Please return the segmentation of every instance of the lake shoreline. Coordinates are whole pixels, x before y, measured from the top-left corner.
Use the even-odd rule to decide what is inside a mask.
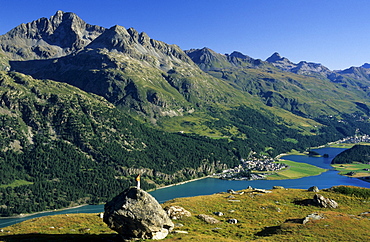
[[[29,213],[16,215],[5,217],[0,217],[0,221],[2,219],[8,219],[15,218],[13,219],[19,218],[23,218],[27,217],[44,213],[53,212],[63,211],[66,210],[73,209],[85,206],[91,204],[80,204],[82,205],[71,206],[73,207],[60,208],[62,209],[47,210],[33,213]]]
[[[2,219],[11,219],[22,218],[31,216],[44,213],[61,211],[71,209],[82,207],[88,205],[92,205],[90,204],[83,204],[75,206],[59,209],[42,211],[28,214],[23,214],[6,217],[0,217],[0,221]],[[210,178],[219,179],[213,175],[209,175],[207,176],[201,177],[173,184],[167,185],[160,187],[148,190],[147,192],[152,192],[158,190],[176,186],[181,185],[192,182],[208,178]],[[300,152],[294,151],[296,152],[289,152],[280,154],[275,157],[275,159],[282,159],[283,161],[282,157],[289,155],[307,155],[306,153]],[[296,177],[292,179],[286,178],[274,179],[275,181],[282,180],[292,180],[300,178],[307,177],[308,176],[303,176],[301,177]],[[339,148],[334,146],[328,145],[329,146],[315,147],[310,149],[319,149],[325,147]],[[362,180],[368,182],[370,182],[370,181],[365,179],[358,178],[356,179]]]
[[[208,178],[213,178],[213,175],[209,175],[207,176],[196,178],[189,180],[177,183],[164,186],[159,187],[157,188],[151,189],[146,192],[149,192],[155,191],[157,190],[166,188],[180,185],[185,184],[187,183],[196,181]]]

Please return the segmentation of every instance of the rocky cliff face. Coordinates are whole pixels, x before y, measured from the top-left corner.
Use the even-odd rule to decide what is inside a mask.
[[[4,35],[0,37],[0,49],[9,56],[12,60],[21,60],[42,59],[60,57],[82,49],[98,36],[104,32],[105,28],[94,25],[89,25],[73,13],[65,13],[59,10],[55,15],[49,18],[41,18],[26,24],[22,24],[14,28]]]
[[[235,90],[225,94],[228,89],[225,83],[208,75],[200,70],[198,66],[176,45],[171,45],[152,39],[146,33],[139,33],[133,28],[126,29],[121,26],[113,26],[93,40],[82,50],[63,57],[43,60],[11,61],[11,69],[42,79],[50,79],[71,84],[85,91],[94,93],[103,96],[112,103],[127,110],[133,111],[138,114],[147,117],[154,123],[160,116],[179,116],[193,111],[194,107],[221,101],[226,102],[235,94]],[[73,35],[73,31],[63,31],[68,32]]]

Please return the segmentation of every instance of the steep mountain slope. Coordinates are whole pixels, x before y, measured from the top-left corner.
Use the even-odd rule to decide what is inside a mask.
[[[265,62],[246,57],[241,54],[221,55],[207,49],[186,51],[197,65],[215,77],[226,80],[238,89],[259,97],[267,106],[275,107],[279,107],[301,116],[314,118],[325,115],[339,115],[342,113],[351,113],[359,111],[358,104],[359,103],[368,101],[367,93],[354,82],[350,85],[341,85],[327,79],[326,75],[330,73],[328,69],[318,64],[302,62],[295,64],[275,53]]]
[[[65,13],[59,10],[55,15],[49,18],[41,18],[26,24],[21,24],[4,35],[0,37],[0,52],[2,51],[6,53],[11,59],[18,60],[43,59],[48,58],[60,57],[79,50],[83,48],[87,45],[94,39],[102,33],[105,29],[99,26],[86,24],[83,20],[73,13]]]
[[[143,186],[147,189],[162,184],[167,184],[201,176],[238,163],[237,153],[232,149],[228,142],[157,131],[138,123],[99,96],[89,94],[69,85],[46,80],[37,80],[19,73],[9,72],[0,72],[0,163],[2,168],[0,172],[1,179],[0,188],[0,214],[5,215],[65,207],[77,203],[94,203],[104,201],[112,196],[112,192],[127,187],[130,183],[131,176],[139,173],[143,174]],[[13,188],[10,184],[19,181],[23,186]],[[145,181],[151,181],[150,185]]]
[[[327,81],[283,71],[268,62],[257,60],[237,52],[227,55],[218,54],[206,48],[202,50],[191,50],[184,53],[177,45],[170,45],[150,38],[144,33],[139,33],[132,28],[126,29],[120,26],[114,26],[97,37],[83,49],[63,57],[45,60],[9,61],[12,69],[40,79],[51,79],[71,84],[84,90],[104,97],[110,102],[140,119],[156,123],[165,130],[180,132],[193,132],[203,135],[228,138],[233,137],[246,137],[239,127],[245,125],[242,120],[230,126],[233,111],[244,110],[243,105],[251,108],[268,120],[273,119],[279,120],[279,124],[287,125],[307,134],[315,134],[311,132],[322,125],[311,120],[332,115],[342,118],[341,113],[353,113],[357,111],[361,113],[367,105],[363,101],[365,94],[355,86],[344,87]],[[272,61],[277,61],[279,56],[275,55]],[[63,17],[62,25],[69,18]],[[196,64],[205,69],[203,72]],[[74,15],[64,13],[63,16]]]
[[[102,96],[114,104],[128,110],[135,111],[140,114],[154,119],[158,116],[175,116],[192,111],[195,106],[200,107],[210,103],[245,102],[236,97],[244,95],[233,90],[225,83],[202,72],[178,46],[170,45],[151,39],[144,33],[139,34],[132,28],[127,30],[120,26],[114,26],[103,33],[83,50],[75,54],[56,59],[46,60],[18,61],[11,61],[12,69],[41,79],[46,78],[69,83],[82,89]]]

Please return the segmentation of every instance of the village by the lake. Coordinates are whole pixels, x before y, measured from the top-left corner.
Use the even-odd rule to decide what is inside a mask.
[[[257,180],[264,179],[273,172],[277,172],[285,169],[289,169],[289,166],[285,164],[281,161],[280,156],[274,158],[264,155],[257,157],[257,154],[251,150],[249,157],[246,159],[241,159],[239,165],[233,168],[227,169],[222,171],[221,173],[213,174],[213,176],[221,179],[230,180]],[[344,138],[335,142],[330,143],[330,145],[337,144],[349,144],[370,143],[370,136],[365,134],[363,135],[357,135]],[[307,152],[312,155],[317,154],[313,151]]]

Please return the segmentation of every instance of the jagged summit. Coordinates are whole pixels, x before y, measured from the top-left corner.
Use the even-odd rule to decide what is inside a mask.
[[[183,61],[189,63],[191,62],[187,55],[176,45],[171,45],[150,38],[145,32],[139,33],[133,28],[126,29],[122,26],[116,25],[107,30],[88,45],[86,48],[99,49],[107,49],[110,51],[114,50],[130,56],[134,58],[150,62],[157,63],[163,69],[167,70],[173,68],[171,62],[176,62]]]
[[[370,68],[370,64],[369,63],[365,63],[360,67],[365,68]]]
[[[334,73],[326,67],[319,63],[308,62],[306,61],[301,61],[297,64],[292,62],[287,58],[286,57],[282,57],[278,52],[274,52],[270,57],[266,59],[266,61],[272,64],[280,69],[284,71],[288,71],[294,73],[304,75],[320,75],[326,77],[331,74]]]
[[[283,59],[279,53],[278,52],[274,52],[271,56],[266,59],[267,62],[273,63],[279,61]]]
[[[227,68],[237,67],[250,66],[259,66],[262,62],[261,60],[257,60],[250,57],[241,53],[242,52],[235,51],[230,54],[221,54],[214,51],[206,47],[200,49],[191,49],[184,52],[204,71],[213,70],[217,70]]]
[[[243,53],[237,51],[233,51],[229,56],[238,58],[243,59],[252,59],[252,58],[248,56],[243,54]]]
[[[57,11],[55,15],[52,16],[48,19],[44,17],[26,24],[21,24],[2,36],[0,36],[0,49],[12,59],[19,60],[42,59],[61,57],[83,48],[98,36],[104,32],[105,28],[98,26],[88,24],[75,14],[69,12]]]

